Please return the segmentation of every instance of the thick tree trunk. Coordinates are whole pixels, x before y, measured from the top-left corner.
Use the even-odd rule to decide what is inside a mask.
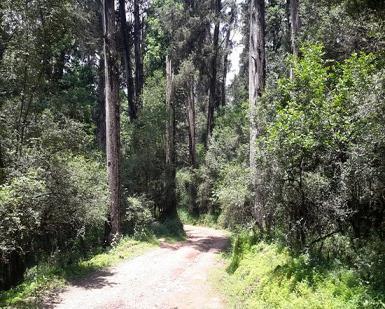
[[[144,78],[142,55],[141,43],[142,43],[140,11],[139,0],[134,0],[134,42],[135,64],[135,99],[137,108],[140,108],[141,104],[141,97],[143,88]]]
[[[260,194],[258,176],[259,178],[256,158],[257,140],[260,130],[257,120],[257,108],[259,104],[264,90],[265,84],[266,67],[265,58],[265,4],[264,0],[251,0],[250,19],[249,55],[249,90],[250,136],[250,172],[251,182],[254,198],[254,211],[256,222],[262,229],[263,225],[263,215],[262,202]]]
[[[217,90],[217,63],[219,44],[219,31],[220,25],[219,18],[221,6],[221,0],[215,0],[215,10],[216,20],[214,28],[213,43],[213,54],[211,58],[210,65],[209,91],[209,98],[207,116],[207,129],[206,148],[211,137],[212,132],[214,125],[214,114],[215,108],[219,106]]]
[[[298,44],[298,37],[299,29],[300,25],[298,8],[299,4],[299,0],[290,0],[290,34],[291,50],[294,57],[298,57],[299,53]],[[294,74],[293,69],[292,67],[290,70],[290,78],[294,78]]]
[[[168,119],[167,118],[166,139],[166,162],[165,197],[164,208],[162,211],[161,216],[164,218],[173,217],[177,215],[176,207],[176,203],[175,178],[176,174],[175,157],[175,127],[176,123],[175,114],[175,108],[173,100],[173,75],[172,64],[170,56],[166,56],[166,107]]]
[[[134,84],[132,75],[131,54],[131,34],[130,28],[127,23],[126,14],[125,0],[119,0],[119,9],[120,23],[121,33],[123,41],[123,53],[125,74],[127,90],[128,112],[131,122],[137,118],[137,108],[134,99]]]
[[[111,243],[120,233],[120,169],[119,165],[120,157],[120,130],[119,91],[119,87],[117,59],[115,14],[114,5],[114,0],[104,0],[104,50],[105,80],[106,135],[107,175],[108,173],[109,201],[109,221],[107,225],[109,230],[107,234],[107,243]]]

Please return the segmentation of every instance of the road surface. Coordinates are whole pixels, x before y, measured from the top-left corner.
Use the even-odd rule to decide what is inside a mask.
[[[222,231],[204,227],[186,226],[187,240],[176,244],[162,243],[160,247],[133,259],[123,262],[117,266],[96,272],[78,282],[72,283],[55,301],[45,305],[46,308],[70,309],[83,309],[146,308],[159,308],[163,309],[178,308],[211,309],[225,308],[225,303],[221,297],[210,284],[208,278],[209,272],[216,267],[223,267],[216,254],[227,247],[229,243],[228,236]]]

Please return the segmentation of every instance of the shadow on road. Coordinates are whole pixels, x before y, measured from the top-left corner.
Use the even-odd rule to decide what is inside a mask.
[[[196,250],[203,252],[218,252],[227,250],[230,246],[230,239],[226,236],[218,236],[212,235],[208,236],[196,235],[187,231],[188,236],[187,240],[179,243],[172,244],[164,242],[160,244],[160,247],[172,250],[177,250],[183,247],[192,247]]]

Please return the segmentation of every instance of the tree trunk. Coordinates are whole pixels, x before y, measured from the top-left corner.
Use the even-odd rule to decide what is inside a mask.
[[[127,23],[126,17],[126,13],[125,0],[119,0],[119,9],[120,23],[121,33],[123,41],[123,53],[125,74],[127,90],[128,112],[131,121],[137,119],[137,108],[135,104],[134,97],[134,84],[132,75],[131,56],[131,34],[130,28]]]
[[[104,74],[105,70],[104,61],[104,55],[102,55],[98,70],[98,75],[97,98],[97,104],[95,108],[94,115],[94,121],[96,125],[96,140],[100,149],[104,152],[106,151],[106,123],[105,114],[106,110],[105,105],[105,85]]]
[[[189,189],[188,187],[190,197],[189,210],[194,216],[199,216],[199,210],[196,202],[197,196],[197,191],[195,183],[195,168],[197,167],[196,154],[196,121],[195,106],[194,85],[195,81],[191,80],[189,84],[189,93],[187,99],[187,115],[188,127],[189,133],[188,131],[189,143],[189,153],[190,163],[192,175],[192,180],[189,184]]]
[[[104,51],[105,81],[106,135],[107,175],[108,173],[109,201],[109,221],[107,225],[108,232],[106,241],[109,245],[120,233],[120,170],[119,166],[120,156],[120,131],[119,90],[118,69],[117,62],[116,33],[115,13],[114,6],[114,0],[104,0],[104,14],[103,18],[104,32]]]
[[[191,81],[189,86],[189,92],[187,100],[187,115],[188,127],[189,133],[188,131],[189,143],[189,151],[190,163],[193,168],[196,167],[196,129],[195,118],[196,120],[195,113],[195,107],[194,86],[194,81]]]
[[[177,215],[176,207],[176,203],[175,178],[176,174],[175,159],[175,127],[176,123],[175,118],[175,108],[173,100],[173,76],[172,63],[169,54],[166,58],[166,109],[168,117],[167,121],[166,136],[166,163],[165,196],[164,208],[162,211],[161,216],[164,218],[173,217]]]
[[[266,67],[265,58],[265,4],[264,0],[251,0],[250,19],[249,53],[249,90],[250,136],[250,171],[251,183],[254,199],[254,213],[256,222],[261,229],[263,226],[263,212],[258,179],[258,168],[256,159],[257,143],[257,138],[260,132],[260,128],[257,119],[257,108],[260,102],[265,86]]]
[[[144,80],[143,73],[142,51],[141,48],[141,24],[140,13],[139,0],[134,0],[134,41],[135,63],[135,99],[137,108],[140,108],[141,104],[141,98],[143,87]]]
[[[223,62],[223,76],[221,94],[221,105],[224,106],[225,106],[226,102],[226,83],[228,67],[228,58],[229,50],[228,52],[230,41],[230,37],[231,31],[230,24],[229,26],[226,33],[225,42],[225,52]]]
[[[298,10],[299,0],[290,0],[290,38],[292,54],[295,56],[293,57],[298,57],[299,53],[298,46],[298,35],[300,23],[299,18],[299,14]],[[293,79],[294,75],[293,68],[291,68],[290,71],[290,78]]]
[[[210,65],[209,91],[209,99],[207,117],[207,129],[206,148],[211,136],[214,125],[214,114],[215,108],[219,106],[217,91],[216,87],[217,83],[217,63],[219,43],[219,32],[220,24],[219,20],[220,14],[221,4],[220,0],[215,0],[215,12],[216,20],[214,28],[213,45],[213,54],[211,58]]]
[[[1,186],[4,182],[5,178],[5,173],[4,168],[5,170],[5,165],[3,155],[3,153],[1,141],[0,142],[0,184]]]

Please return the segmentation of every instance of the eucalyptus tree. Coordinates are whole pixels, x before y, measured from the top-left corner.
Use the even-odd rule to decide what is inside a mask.
[[[103,5],[103,40],[105,79],[105,105],[106,111],[105,115],[106,121],[106,144],[107,166],[109,193],[109,215],[106,233],[106,242],[111,243],[115,237],[119,237],[120,232],[120,129],[119,90],[118,53],[116,43],[116,36],[117,28],[115,14],[115,0],[104,0]]]
[[[166,56],[166,108],[167,114],[166,137],[166,160],[165,197],[164,206],[161,212],[162,217],[166,218],[169,217],[173,217],[177,215],[176,201],[175,182],[176,169],[175,140],[176,121],[175,114],[174,85],[174,75],[171,56]]]
[[[252,190],[254,197],[254,213],[256,221],[260,228],[263,229],[263,219],[264,215],[262,207],[263,202],[260,195],[259,171],[257,164],[257,138],[261,131],[260,125],[257,121],[257,111],[258,107],[261,103],[261,100],[265,86],[266,72],[265,49],[265,0],[252,0],[250,3],[250,20],[249,53],[249,106],[250,128],[250,175]]]
[[[119,0],[119,20],[122,42],[122,48],[125,78],[127,92],[128,110],[129,117],[131,121],[135,120],[137,117],[137,105],[135,102],[135,93],[134,82],[132,74],[131,50],[132,46],[132,42],[131,25],[127,22],[126,0]]]

